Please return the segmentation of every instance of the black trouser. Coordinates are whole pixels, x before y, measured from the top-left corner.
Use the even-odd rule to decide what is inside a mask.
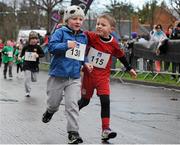
[[[164,61],[164,71],[168,71],[169,70],[170,62]]]
[[[110,116],[110,102],[109,95],[100,95],[99,98],[100,96],[101,108],[101,118],[109,118]],[[90,99],[82,98],[78,101],[79,109],[79,110],[88,105],[90,101]]]
[[[102,96],[98,96],[100,97],[101,107],[101,118],[109,118],[110,116],[110,102],[109,95],[100,95]]]
[[[178,73],[180,74],[180,63],[172,63],[172,73],[176,73],[177,66],[178,68],[179,66]],[[171,76],[175,78],[177,76],[174,75]],[[180,75],[178,75],[179,78],[180,76]]]
[[[6,77],[8,66],[9,68],[9,77],[12,77],[12,67],[13,63],[11,62],[7,62],[9,63],[4,63],[4,68],[3,73],[5,78]]]
[[[0,51],[0,66],[1,68],[2,60],[2,55]]]
[[[23,67],[22,64],[17,64],[17,73],[19,73],[19,68],[21,72],[23,71]]]

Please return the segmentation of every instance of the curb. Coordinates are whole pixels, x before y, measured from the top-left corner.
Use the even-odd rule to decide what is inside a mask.
[[[165,84],[155,83],[145,81],[135,80],[129,80],[125,79],[115,78],[110,77],[110,81],[114,81],[124,83],[129,83],[142,85],[149,86],[160,87],[175,90],[173,89],[180,91],[180,87],[178,86],[169,85]],[[45,71],[48,72],[48,71],[44,69],[40,69],[41,71]]]
[[[143,85],[148,86],[161,87],[169,89],[173,89],[178,90],[180,91],[180,87],[178,86],[168,85],[166,84],[154,83],[143,81],[136,80],[132,80],[122,79],[122,80],[118,78],[110,78],[111,81],[116,82],[114,81],[124,83],[129,83]]]

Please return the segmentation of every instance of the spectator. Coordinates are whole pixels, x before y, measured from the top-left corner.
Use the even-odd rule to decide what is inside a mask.
[[[153,35],[156,31],[156,25],[154,25],[153,28],[152,32],[151,30],[149,34],[150,36],[150,40],[151,40]]]
[[[171,25],[170,24],[165,33],[168,38],[170,38],[171,35],[173,30],[173,26]]]
[[[160,47],[165,39],[167,39],[167,37],[165,33],[163,31],[161,24],[157,24],[159,25],[156,25],[154,33],[151,35],[151,41],[159,42],[159,43],[156,49],[156,55],[159,55],[161,53],[160,48]],[[161,69],[161,62],[159,61],[155,61],[155,68],[157,72],[158,70],[158,73]]]
[[[41,45],[44,43],[44,39],[38,32],[38,44]]]
[[[48,46],[49,40],[50,32],[47,32],[44,38],[44,43],[42,44],[42,48],[44,52],[45,56],[45,61],[48,62],[50,57],[50,55],[48,51]]]
[[[171,34],[172,34],[173,26],[172,25],[168,25],[170,26],[168,27],[166,32],[165,33],[168,38],[170,38]],[[164,71],[168,71],[170,64],[170,62],[165,61],[164,64]]]
[[[132,66],[134,62],[133,61],[134,53],[133,46],[134,48],[134,43],[138,41],[138,33],[136,32],[132,32],[131,35],[131,40],[129,40],[127,44],[128,44],[128,54],[129,58],[128,56],[128,61]],[[141,58],[140,60],[142,60]]]
[[[2,60],[2,50],[4,46],[2,39],[0,37],[0,66],[1,68]]]
[[[166,36],[165,32],[164,34],[161,24],[157,24],[159,25],[156,25],[154,33],[151,35],[151,41],[161,42],[168,37]]]
[[[173,30],[171,35],[170,38],[171,39],[180,39],[180,22],[178,22],[178,23]],[[177,68],[179,65],[179,70],[178,71],[179,75],[178,76],[180,80],[180,63],[172,63],[172,73],[176,73]],[[173,74],[171,77],[171,79],[176,79],[176,76]]]
[[[115,28],[113,28],[113,32],[111,34],[119,44],[121,39],[120,36],[116,31],[115,33]],[[116,65],[117,59],[116,57],[112,56],[112,62],[111,69],[116,69]],[[114,72],[116,71],[111,71]]]

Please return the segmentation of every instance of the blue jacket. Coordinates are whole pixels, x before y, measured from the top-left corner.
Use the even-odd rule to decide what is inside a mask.
[[[49,47],[48,49],[51,54],[52,54],[52,58],[50,66],[49,75],[56,77],[65,77],[76,78],[80,78],[80,69],[84,62],[73,59],[67,58],[65,56],[66,51],[69,49],[67,45],[67,41],[69,40],[76,41],[83,44],[87,44],[87,38],[85,34],[81,31],[77,34],[74,34],[72,30],[65,26],[62,26],[62,27],[56,30],[52,35],[49,41]]]

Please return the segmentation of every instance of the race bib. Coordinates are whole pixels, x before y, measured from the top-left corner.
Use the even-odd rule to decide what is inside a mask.
[[[13,57],[13,53],[14,52],[11,51],[7,52],[8,57]]]
[[[77,46],[75,48],[67,50],[66,53],[65,57],[66,56],[67,58],[76,59],[74,60],[84,61],[85,52],[86,46],[87,45],[83,44],[77,42]]]
[[[91,47],[89,53],[88,52],[88,57],[89,63],[90,63],[94,66],[100,68],[106,68],[108,62],[110,58],[110,54],[104,53],[95,49]]]
[[[36,61],[36,59],[35,52],[25,52],[25,60],[28,61]]]

